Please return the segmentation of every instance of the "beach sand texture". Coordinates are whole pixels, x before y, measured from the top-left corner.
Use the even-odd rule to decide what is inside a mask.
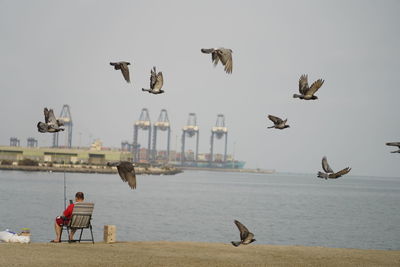
[[[215,243],[181,242],[161,242],[120,242],[112,244],[98,243],[64,244],[43,243],[21,244],[0,244],[0,266],[400,266],[400,251],[347,249],[336,248],[265,245],[258,245],[240,246],[236,248],[229,244]]]

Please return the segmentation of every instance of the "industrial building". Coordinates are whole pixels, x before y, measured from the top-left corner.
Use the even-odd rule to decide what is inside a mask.
[[[118,149],[111,149],[97,148],[96,143],[90,148],[65,148],[27,147],[5,146],[0,146],[0,161],[9,160],[14,162],[25,159],[29,159],[41,162],[63,163],[76,164],[82,164],[103,165],[110,161],[131,160],[132,153],[126,151],[122,151]]]
[[[117,149],[103,148],[100,141],[95,141],[90,148],[74,148],[72,145],[72,129],[73,123],[69,105],[63,105],[60,115],[57,119],[63,122],[65,129],[64,133],[58,132],[53,135],[53,146],[50,148],[40,148],[36,139],[31,137],[27,139],[27,147],[20,147],[20,140],[16,137],[10,138],[10,146],[4,146],[0,147],[0,161],[4,160],[17,161],[25,158],[35,160],[41,162],[93,164],[104,164],[109,161],[128,160],[140,163],[163,164],[170,164],[180,166],[209,167],[234,168],[243,168],[244,162],[235,161],[232,156],[227,154],[227,147],[228,129],[225,123],[225,116],[222,114],[217,114],[217,119],[214,127],[211,128],[210,145],[210,152],[205,154],[200,154],[198,150],[200,130],[197,121],[197,117],[195,113],[189,113],[187,124],[182,128],[181,145],[181,151],[170,151],[171,126],[166,108],[161,110],[158,119],[155,123],[151,122],[149,112],[147,108],[143,108],[137,121],[133,125],[133,142],[125,141],[121,141],[121,149]],[[215,154],[214,149],[214,143],[224,139],[224,150],[223,154]],[[194,139],[195,143],[195,151],[185,151],[186,143]],[[160,149],[157,145],[159,138],[166,138],[166,148]],[[139,131],[147,132],[142,146],[139,139]],[[60,146],[59,139],[65,140],[65,144]],[[66,138],[59,138],[61,134]]]

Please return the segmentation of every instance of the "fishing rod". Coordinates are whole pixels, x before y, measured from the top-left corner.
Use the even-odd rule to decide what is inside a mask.
[[[64,211],[66,208],[66,200],[67,202],[66,195],[66,174],[64,169]]]

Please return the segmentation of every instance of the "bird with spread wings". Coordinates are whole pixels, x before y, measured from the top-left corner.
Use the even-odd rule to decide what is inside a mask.
[[[329,165],[327,159],[325,155],[322,160],[322,167],[324,171],[325,172],[318,172],[317,178],[318,177],[324,179],[336,179],[350,172],[351,168],[347,167],[337,172],[334,172]]]
[[[268,118],[275,124],[272,126],[266,128],[273,128],[282,130],[283,129],[290,127],[289,125],[286,125],[287,121],[287,119],[283,120],[280,118],[272,115],[268,115]]]
[[[250,232],[249,231],[243,224],[236,220],[234,220],[234,222],[238,228],[240,233],[240,237],[241,241],[231,241],[232,245],[233,245],[236,247],[242,244],[243,245],[247,245],[257,240],[255,239],[254,238],[254,234]]]
[[[400,146],[400,142],[389,142],[385,144],[388,146],[397,146],[399,149],[394,151],[391,151],[391,153],[400,153]]]
[[[153,94],[160,94],[164,93],[164,90],[160,89],[163,87],[163,76],[162,72],[158,72],[157,74],[156,67],[153,67],[152,71],[151,69],[150,82],[150,89],[148,89],[142,88],[142,91],[146,91]]]
[[[114,66],[114,69],[117,70],[121,70],[121,72],[123,76],[127,83],[130,83],[130,78],[129,69],[128,65],[130,65],[130,62],[121,61],[119,62],[110,62],[110,65]]]
[[[44,133],[48,132],[53,133],[61,131],[64,131],[64,128],[61,128],[59,127],[64,125],[62,121],[56,119],[56,118],[52,109],[48,110],[47,108],[44,108],[44,112],[45,122],[38,122],[37,127],[39,132]]]
[[[319,79],[312,84],[309,88],[308,81],[308,75],[306,75],[302,74],[299,80],[299,93],[301,94],[294,94],[293,97],[295,98],[299,98],[305,100],[314,100],[318,99],[318,97],[314,95],[323,84],[325,80]]]
[[[215,66],[217,65],[220,60],[222,64],[223,64],[225,72],[231,75],[233,66],[232,55],[233,51],[230,49],[224,48],[222,47],[220,48],[201,49],[201,52],[206,54],[210,54],[211,53],[212,58],[211,58],[214,65]]]
[[[126,161],[119,161],[121,162],[107,163],[108,166],[113,166],[117,167],[118,172],[120,177],[122,181],[127,182],[129,186],[131,189],[135,189],[136,187],[136,175],[134,166],[135,165],[130,162]]]

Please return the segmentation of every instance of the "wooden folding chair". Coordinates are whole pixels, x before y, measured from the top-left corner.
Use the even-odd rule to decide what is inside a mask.
[[[92,230],[91,219],[94,207],[94,203],[90,203],[78,202],[74,206],[71,218],[67,224],[63,224],[62,226],[61,237],[64,230],[67,230],[68,240],[63,240],[60,236],[61,242],[72,242],[79,241],[77,242],[86,241],[92,241],[94,245],[94,241],[93,234]],[[70,240],[69,235],[69,231],[73,230],[77,230],[81,229],[80,235],[78,240]],[[91,234],[91,239],[82,239],[83,229],[89,229]]]

